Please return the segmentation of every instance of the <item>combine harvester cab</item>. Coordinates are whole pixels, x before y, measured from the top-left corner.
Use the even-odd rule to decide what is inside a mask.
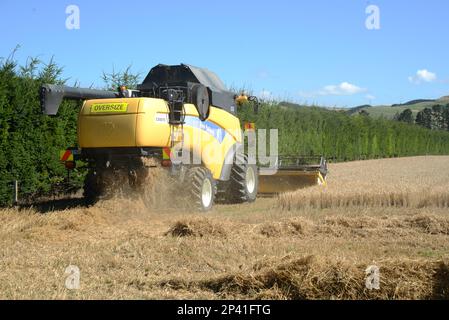
[[[326,185],[326,178],[328,173],[327,160],[323,157],[303,157],[279,156],[274,167],[275,168],[264,167],[260,167],[259,184],[258,193],[262,196],[270,196],[286,192],[290,192],[300,189],[317,185]]]

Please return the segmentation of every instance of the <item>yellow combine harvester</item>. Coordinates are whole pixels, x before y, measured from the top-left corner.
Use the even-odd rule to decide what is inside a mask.
[[[85,100],[78,117],[78,148],[69,149],[60,156],[70,170],[76,166],[75,160],[82,160],[88,169],[84,187],[84,196],[89,204],[108,193],[108,184],[122,176],[126,176],[128,180],[119,183],[126,183],[137,190],[144,188],[150,171],[157,166],[166,168],[179,190],[178,194],[185,194],[198,209],[205,211],[211,208],[214,202],[233,203],[253,202],[258,193],[271,194],[294,189],[310,183],[314,184],[325,181],[327,170],[324,159],[317,165],[311,165],[299,159],[291,162],[289,158],[278,157],[273,176],[262,175],[264,170],[248,160],[248,155],[244,153],[244,140],[240,122],[236,115],[236,105],[252,100],[258,106],[256,97],[238,96],[227,90],[219,78],[208,70],[183,64],[174,66],[158,65],[153,68],[135,91],[121,86],[117,92],[48,85],[41,86],[41,103],[44,114],[56,115],[63,98]]]

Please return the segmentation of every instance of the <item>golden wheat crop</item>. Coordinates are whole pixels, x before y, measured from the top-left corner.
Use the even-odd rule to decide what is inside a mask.
[[[271,199],[259,199],[253,204],[216,206],[212,212],[201,214],[165,205],[148,209],[140,197],[128,197],[126,193],[91,207],[84,207],[79,199],[65,199],[34,204],[30,207],[0,209],[0,299],[310,299],[449,299],[449,210],[442,200],[432,200],[438,189],[444,196],[448,180],[449,157],[419,157],[336,164],[332,165],[327,189],[313,188]],[[366,267],[376,264],[380,269],[380,290],[369,290],[365,287]],[[80,288],[76,290],[66,289],[66,267],[76,265],[80,271]],[[332,194],[330,206],[310,205],[310,199],[317,197],[316,192]],[[406,202],[392,206],[385,204],[385,199],[402,193]],[[279,204],[288,199],[290,205],[281,210]],[[356,200],[337,200],[337,194]],[[362,205],[363,196],[374,198]],[[427,199],[428,203],[418,206],[421,199]],[[301,194],[308,206],[300,202]]]
[[[328,185],[324,187],[318,186],[280,195],[278,199],[278,207],[287,210],[312,208],[369,207],[402,207],[415,208],[432,207],[449,208],[449,160],[445,157],[418,157],[415,158],[391,159],[353,162],[335,165],[331,165],[328,180]]]

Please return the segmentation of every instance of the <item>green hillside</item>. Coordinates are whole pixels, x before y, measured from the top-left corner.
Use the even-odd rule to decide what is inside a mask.
[[[371,116],[375,118],[383,117],[387,119],[393,119],[396,114],[402,112],[407,109],[410,109],[413,113],[414,117],[416,117],[417,113],[422,110],[426,108],[433,108],[431,107],[437,104],[441,104],[444,105],[449,104],[449,96],[446,96],[436,100],[430,100],[422,102],[415,102],[413,101],[402,104],[389,106],[364,106],[352,108],[347,112],[350,114],[357,114],[363,110],[367,112]]]

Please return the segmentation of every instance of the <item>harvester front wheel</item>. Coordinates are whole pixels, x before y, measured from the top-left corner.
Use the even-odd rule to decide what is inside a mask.
[[[193,200],[192,203],[196,209],[204,212],[210,210],[212,207],[214,202],[216,191],[216,185],[215,181],[212,176],[211,172],[207,168],[201,167],[196,167],[189,169],[186,175],[187,181],[187,188],[189,198]]]
[[[228,198],[226,202],[236,203],[253,202],[256,200],[258,189],[258,170],[256,164],[249,164],[247,155],[241,154],[237,154],[236,158],[231,171],[230,183],[229,188]]]

